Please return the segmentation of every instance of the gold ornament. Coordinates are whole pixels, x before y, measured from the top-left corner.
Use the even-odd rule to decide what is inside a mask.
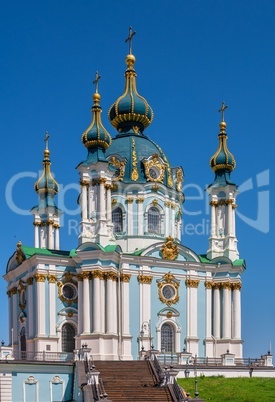
[[[169,235],[166,239],[166,241],[162,247],[161,250],[161,254],[163,259],[172,260],[170,261],[177,259],[179,252],[178,246],[175,244],[174,239],[170,236]]]

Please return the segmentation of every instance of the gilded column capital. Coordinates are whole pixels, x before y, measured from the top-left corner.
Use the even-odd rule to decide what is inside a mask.
[[[136,200],[137,203],[140,204],[144,202],[144,197],[138,197]]]
[[[48,225],[53,225],[54,224],[54,220],[50,220],[46,223],[48,223]]]
[[[40,222],[33,222],[33,225],[38,227],[42,225],[41,224]]]
[[[239,281],[238,283],[234,283],[230,284],[232,285],[232,290],[241,290],[242,286],[242,285]]]
[[[221,285],[221,283],[217,282],[213,282],[213,288],[217,290],[218,289],[220,289]]]
[[[17,287],[13,287],[11,290],[11,294],[13,295],[17,294]]]
[[[226,205],[230,205],[234,204],[234,199],[230,198],[231,199],[227,199],[225,202]]]
[[[37,283],[38,282],[45,282],[47,276],[46,274],[42,274],[38,273],[34,275],[34,277]]]
[[[60,225],[56,223],[54,223],[53,226],[53,228],[58,229],[60,228]]]
[[[152,282],[153,276],[147,275],[141,275],[143,274],[137,276],[137,278],[139,283],[146,284],[151,284]]]
[[[127,196],[126,201],[128,204],[132,204],[134,200],[134,198],[132,197],[128,197]]]
[[[81,274],[77,274],[76,277],[78,282],[82,282],[83,280],[83,275]]]
[[[123,273],[120,275],[121,282],[129,283],[130,282],[131,274],[127,274]]]
[[[95,271],[91,271],[91,273],[92,277],[96,279],[96,278],[102,280],[104,279],[104,272],[100,270],[93,270]]]
[[[87,180],[81,179],[80,181],[80,185],[83,186],[89,186],[89,183],[91,183]]]
[[[171,209],[173,209],[173,211],[176,207],[176,203],[173,203],[172,201],[171,205]]]
[[[56,276],[57,275],[50,274],[49,273],[48,278],[49,283],[55,283],[57,279]]]
[[[232,284],[229,282],[222,282],[221,285],[223,289],[231,290]]]
[[[212,206],[213,206],[217,207],[218,205],[218,201],[211,200],[213,201],[210,201],[209,205]]]
[[[169,208],[171,205],[171,201],[165,201],[164,204],[165,207]]]
[[[28,277],[26,281],[29,286],[33,285],[33,280],[34,278],[33,277],[29,277],[29,279]]]
[[[110,271],[109,272],[105,272],[105,276],[107,280],[117,281],[117,273]]]
[[[112,186],[111,184],[105,184],[105,189],[107,190],[111,190]]]
[[[89,281],[90,277],[90,272],[88,271],[84,271],[83,270],[82,275],[83,280],[88,279]]]
[[[205,288],[208,289],[212,289],[213,285],[213,283],[209,281],[206,281],[205,284]]]
[[[186,285],[186,287],[191,288],[189,287],[194,288],[198,288],[198,286],[200,281],[198,280],[190,279],[186,279],[185,283]]]
[[[106,183],[107,179],[103,177],[99,177],[101,178],[98,178],[98,182],[101,186],[102,183],[102,185]]]
[[[236,204],[232,204],[232,208],[235,209],[239,206]]]

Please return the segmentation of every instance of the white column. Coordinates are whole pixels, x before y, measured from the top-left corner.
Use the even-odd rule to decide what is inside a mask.
[[[34,275],[36,282],[36,298],[37,312],[36,316],[37,324],[37,337],[41,336],[45,336],[45,307],[46,309],[45,302],[45,283],[46,275],[44,274],[38,274],[40,273]]]
[[[231,235],[233,234],[232,229],[232,207],[233,199],[228,199],[227,202],[227,235]]]
[[[108,334],[112,334],[114,333],[113,312],[113,307],[114,303],[113,296],[113,277],[114,273],[110,272],[109,271],[106,275],[106,295],[107,299],[106,304],[106,333]]]
[[[106,210],[105,193],[105,186],[106,178],[100,178],[99,180],[98,178],[99,184],[99,201],[100,219],[102,220],[106,219]]]
[[[8,306],[9,324],[8,331],[9,341],[9,345],[11,345],[12,341],[12,335],[11,337],[12,332],[11,330],[13,327],[13,318],[12,301],[12,294],[10,289],[7,293],[8,295]]]
[[[105,320],[106,316],[105,299],[105,286],[104,275],[103,272],[100,278],[100,303],[99,307],[100,311],[100,333],[105,333]]]
[[[59,250],[60,248],[60,237],[59,224],[55,224],[55,250]]]
[[[45,248],[46,246],[46,227],[44,222],[40,224],[40,246],[41,248]]]
[[[165,237],[169,237],[167,236],[172,235],[170,229],[170,210],[171,202],[169,201],[165,201],[164,206],[165,204]]]
[[[89,182],[82,180],[81,183],[81,204],[82,220],[87,219],[87,187],[89,184]]]
[[[233,287],[233,338],[236,339],[241,339],[241,288],[241,283],[235,283],[237,284],[233,284],[232,289]]]
[[[210,237],[217,236],[217,223],[216,219],[217,203],[217,197],[214,195],[212,195],[212,198],[210,203],[211,209],[211,230]]]
[[[129,284],[131,275],[129,274],[121,274],[120,281],[121,279],[121,307],[122,311],[121,315],[122,319],[122,336],[126,336],[130,334],[130,324],[129,320],[130,316],[129,305]]]
[[[211,338],[212,332],[212,282],[209,282],[209,281],[205,283],[206,291],[206,338]]]
[[[222,337],[228,339],[232,338],[231,337],[231,284],[227,283],[223,283],[222,285],[223,289],[223,326]]]
[[[140,196],[139,196],[136,201],[137,201],[138,213],[138,234],[139,236],[143,236],[144,234],[144,219],[143,206],[144,198]]]
[[[197,287],[190,287],[190,305],[191,309],[190,320],[190,336],[193,337],[197,337]]]
[[[82,273],[83,279],[83,296],[82,305],[79,306],[80,310],[81,308],[83,312],[83,333],[88,335],[91,331],[90,318],[90,288],[89,283],[90,273],[88,272],[84,272]]]
[[[78,276],[77,274],[78,282],[78,335],[82,334],[83,331],[84,333],[83,326],[83,312],[84,308],[83,297],[83,277],[80,273]],[[88,287],[89,285],[89,279],[88,281]],[[89,320],[90,322],[90,319]]]
[[[27,285],[28,283],[27,290],[27,295],[28,315],[28,333],[29,339],[34,337],[34,328],[33,323],[34,319],[33,312],[34,308],[33,301],[33,277],[31,277],[27,279]]]
[[[133,235],[133,198],[131,197],[127,197],[126,202],[127,200],[127,215],[126,215],[128,219],[127,226],[127,231],[128,235]]]
[[[92,303],[93,309],[93,333],[100,333],[100,329],[101,317],[100,318],[101,313],[100,300],[101,302],[100,293],[100,278],[103,272],[99,271],[92,271],[93,281],[93,299]]]
[[[41,225],[37,222],[34,222],[35,232],[35,247],[38,248],[39,248],[40,244],[39,246],[39,225]]]
[[[48,276],[49,286],[49,335],[51,336],[55,336],[56,334],[56,276],[54,275],[50,275]]]
[[[150,334],[151,330],[150,326],[151,318],[151,285],[153,277],[151,275],[147,275],[139,274],[138,278],[140,290],[140,327],[144,331],[143,344],[145,350],[150,350],[151,346]]]
[[[170,225],[171,235],[174,239],[175,235],[175,203],[172,203],[171,206],[171,220]]]
[[[218,283],[214,283],[213,287],[214,289],[214,309],[213,307],[214,313],[214,323],[213,327],[214,337],[217,339],[221,338],[220,337],[221,332],[220,329],[220,321],[221,323],[220,316],[220,284]]]
[[[12,299],[12,312],[13,322],[12,326],[13,330],[13,342],[16,344],[18,344],[18,316],[17,312],[18,304],[18,296],[17,289],[18,288],[14,287],[11,289]]]
[[[50,221],[48,223],[48,247],[49,249],[53,249],[54,247],[54,234],[53,223],[54,222]]]
[[[113,323],[114,333],[118,334],[118,302],[117,283],[117,277],[115,276],[114,275],[112,283],[113,289],[112,288],[113,300]]]
[[[106,201],[107,215],[107,219],[108,223],[111,223],[112,221],[112,210],[111,193],[111,184],[105,184],[106,192]]]

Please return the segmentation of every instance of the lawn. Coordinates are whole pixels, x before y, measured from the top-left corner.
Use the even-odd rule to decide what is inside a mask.
[[[218,376],[214,377],[206,377],[202,376],[198,378],[198,387],[199,397],[206,401],[217,402],[253,402],[257,401],[266,402],[275,402],[275,378],[262,378],[258,377],[250,378],[226,378]],[[178,379],[179,386],[181,386],[194,397],[195,383],[195,378],[190,378],[188,379]]]

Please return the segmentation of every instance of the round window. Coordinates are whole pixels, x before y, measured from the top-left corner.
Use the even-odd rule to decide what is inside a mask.
[[[173,299],[175,296],[176,292],[174,287],[170,285],[165,285],[162,290],[163,297],[168,300]]]
[[[65,284],[62,289],[62,293],[65,298],[68,299],[74,299],[76,296],[76,289],[73,285],[69,284]]]

